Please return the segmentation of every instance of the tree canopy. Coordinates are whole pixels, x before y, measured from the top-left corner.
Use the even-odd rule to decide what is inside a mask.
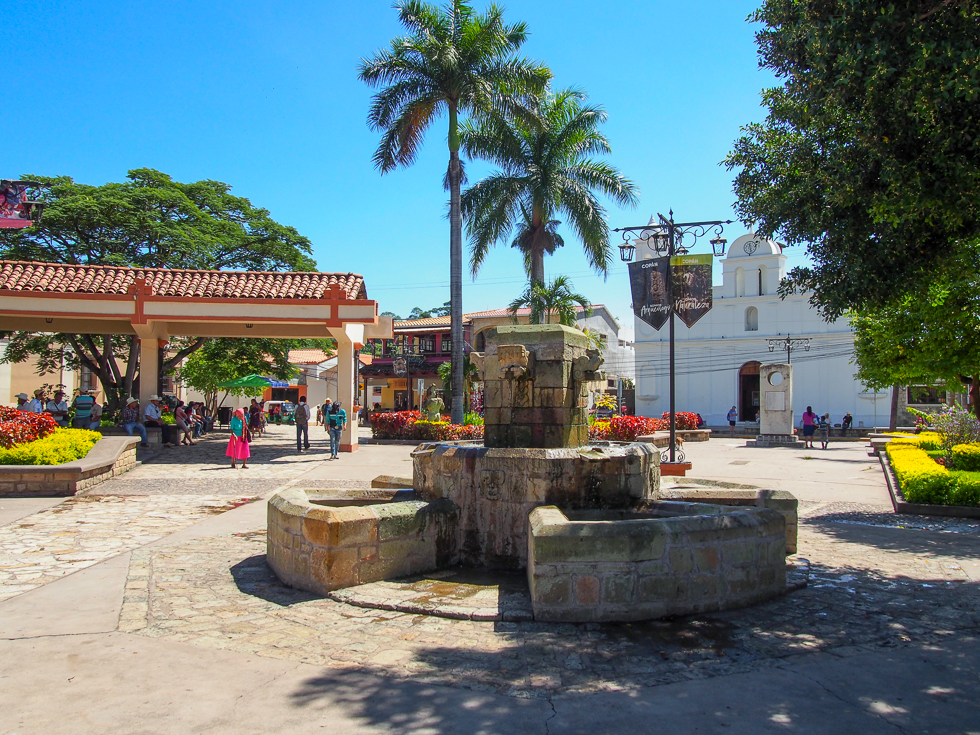
[[[961,250],[956,259],[942,275],[921,286],[887,307],[858,311],[852,318],[855,334],[855,357],[859,367],[857,377],[873,389],[898,384],[904,385],[925,384],[941,381],[953,390],[959,390],[959,385],[966,384],[971,394],[973,410],[980,419],[980,246]]]
[[[27,176],[40,183],[47,203],[41,222],[24,229],[0,229],[0,258],[66,263],[169,268],[280,270],[309,271],[315,268],[309,240],[292,228],[275,222],[267,210],[252,205],[249,199],[232,195],[228,184],[209,180],[183,184],[158,171],[143,168],[130,171],[125,182],[96,186],[75,183],[70,177]],[[15,333],[2,359],[17,362],[36,356],[42,373],[59,369],[62,364],[73,370],[84,365],[98,375],[112,409],[129,394],[138,392],[138,346],[135,337],[125,335],[109,336]],[[161,375],[169,372],[207,340],[175,339],[161,362]]]
[[[382,173],[413,163],[429,126],[442,114],[448,114],[449,163],[444,185],[450,192],[450,292],[453,377],[452,421],[458,424],[463,422],[462,230],[460,203],[462,172],[460,157],[459,114],[482,114],[509,107],[542,91],[552,74],[545,66],[516,56],[528,36],[525,23],[505,24],[501,7],[492,4],[484,14],[477,13],[468,0],[451,0],[442,8],[417,0],[407,0],[397,6],[399,19],[410,35],[393,39],[390,47],[361,62],[359,78],[369,85],[383,88],[374,95],[368,119],[371,128],[381,132],[381,140],[373,161]]]
[[[212,412],[217,410],[217,395],[224,390],[233,395],[261,395],[261,389],[235,388],[219,388],[220,383],[253,374],[257,374],[281,380],[288,380],[295,376],[295,369],[288,362],[289,351],[294,345],[294,341],[260,338],[238,339],[219,338],[208,340],[203,346],[188,357],[179,370],[178,376],[181,382],[201,392]]]
[[[511,245],[524,253],[526,269],[530,279],[544,284],[544,257],[565,244],[558,231],[558,216],[564,217],[577,236],[592,267],[605,276],[611,260],[606,213],[595,192],[605,195],[622,205],[633,206],[637,203],[637,188],[613,166],[595,157],[612,152],[608,141],[598,128],[608,117],[601,107],[583,104],[587,96],[580,90],[567,89],[545,94],[522,116],[493,113],[462,124],[463,151],[470,157],[486,159],[501,169],[464,191],[461,206],[471,240],[471,269],[475,276],[492,247],[514,235]]]
[[[761,66],[774,72],[783,84],[762,94],[768,115],[764,123],[747,125],[725,163],[736,170],[737,214],[764,236],[778,236],[789,245],[806,245],[815,265],[811,268],[794,268],[784,288],[814,290],[814,301],[827,318],[837,317],[850,308],[884,306],[948,264],[958,246],[980,233],[980,5],[946,0],[819,0],[767,0],[749,19],[764,25],[757,35]]]

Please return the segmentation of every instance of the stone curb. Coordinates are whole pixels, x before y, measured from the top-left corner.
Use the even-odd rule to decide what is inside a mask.
[[[136,466],[136,447],[140,441],[138,436],[102,437],[83,459],[57,465],[0,465],[0,496],[62,497],[75,495],[79,491],[88,489],[129,470]]]

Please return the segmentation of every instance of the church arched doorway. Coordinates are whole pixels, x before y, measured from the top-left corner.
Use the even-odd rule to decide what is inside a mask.
[[[744,421],[755,421],[760,409],[760,369],[761,363],[757,361],[751,361],[744,364],[739,370],[738,383],[738,400],[739,420]]]

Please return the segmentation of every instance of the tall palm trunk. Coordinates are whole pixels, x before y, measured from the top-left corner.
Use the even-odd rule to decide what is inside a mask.
[[[545,281],[544,262],[545,252],[543,247],[534,246],[531,252],[531,281],[544,285]]]
[[[462,244],[461,209],[460,199],[461,173],[459,154],[459,138],[455,108],[450,105],[450,133],[449,137],[450,155],[449,173],[450,195],[450,217],[451,231],[450,254],[451,277],[450,292],[452,389],[451,423],[462,425],[464,418],[464,392],[463,369],[464,345],[462,312]]]

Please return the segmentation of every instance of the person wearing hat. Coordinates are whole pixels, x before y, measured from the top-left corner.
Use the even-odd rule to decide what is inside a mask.
[[[161,399],[159,395],[154,394],[150,396],[150,402],[146,407],[144,411],[144,426],[157,426],[161,428],[162,435],[162,439],[164,446],[171,447],[176,446],[172,443],[171,434],[171,427],[166,424],[162,421]]]
[[[146,428],[143,425],[141,420],[138,400],[131,396],[126,399],[126,405],[121,412],[120,423],[128,435],[138,434],[141,439],[140,447],[148,447]]]
[[[95,400],[90,390],[80,390],[73,403],[75,411],[73,422],[73,427],[87,429],[92,422],[91,415]]]
[[[28,406],[29,396],[25,393],[21,393],[16,396],[17,402],[16,410],[29,411]]]
[[[43,413],[45,390],[42,388],[34,391],[34,397],[28,402],[26,407],[23,409],[32,413],[39,414]]]

